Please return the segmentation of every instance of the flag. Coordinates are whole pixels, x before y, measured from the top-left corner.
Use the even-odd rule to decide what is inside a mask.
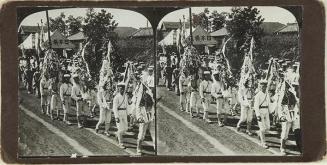
[[[254,43],[254,39],[252,36],[251,40],[249,53],[251,61],[252,59],[253,61],[253,51]]]
[[[180,19],[180,26],[178,35],[178,39],[177,46],[179,54],[180,54],[181,56],[183,47],[182,44],[182,23]]]
[[[230,38],[226,40],[227,41],[223,44],[222,51],[223,57],[226,61],[229,74],[232,75],[231,68],[229,62],[229,61],[226,57],[225,53],[226,49],[226,46],[227,42],[233,37],[230,37]]]
[[[112,48],[112,45],[110,39],[107,46],[107,57],[109,65],[110,68],[111,66],[110,67],[111,64],[110,59],[111,55],[110,57],[112,50],[113,52]]]

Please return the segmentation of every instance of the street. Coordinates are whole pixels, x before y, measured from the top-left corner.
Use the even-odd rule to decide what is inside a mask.
[[[254,121],[252,128],[254,135],[250,136],[246,134],[244,129],[243,132],[237,132],[236,127],[239,117],[238,115],[234,116],[229,116],[228,121],[228,125],[220,128],[216,122],[209,124],[198,118],[190,118],[189,114],[185,112],[181,112],[179,109],[179,97],[172,91],[168,91],[166,87],[160,86],[157,89],[157,97],[159,100],[157,103],[157,119],[158,155],[196,156],[233,155],[264,155],[269,156],[280,155],[279,146],[280,148],[280,134],[277,128],[271,128],[270,132],[266,136],[268,149],[261,148],[259,138],[255,132],[259,129]],[[286,151],[287,155],[300,155],[300,153],[297,149],[291,133],[286,146]],[[209,118],[214,121],[216,120],[215,104],[211,104],[209,111]],[[200,106],[200,112],[202,111],[202,107]]]
[[[70,157],[79,156],[135,156],[136,152],[136,142],[138,131],[137,127],[130,130],[123,136],[126,149],[122,149],[118,147],[118,143],[115,137],[113,136],[108,137],[102,134],[102,129],[99,134],[95,133],[94,129],[98,119],[99,110],[96,108],[97,116],[89,120],[89,127],[80,129],[77,127],[75,113],[75,107],[70,113],[70,119],[74,119],[72,121],[73,125],[69,126],[58,120],[51,120],[50,117],[41,114],[40,99],[31,94],[27,94],[27,91],[20,89],[19,95],[20,101],[19,110],[19,128],[18,151],[19,149],[18,155],[21,157],[57,156],[66,156]],[[156,154],[152,146],[152,140],[149,134],[147,132],[143,146],[143,155],[152,156]],[[116,129],[114,122],[112,122],[110,132],[115,133]],[[63,115],[61,111],[61,120]]]

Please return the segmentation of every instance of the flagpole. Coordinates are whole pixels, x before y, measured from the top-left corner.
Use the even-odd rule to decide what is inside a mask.
[[[50,35],[49,21],[48,11],[47,9],[46,12],[47,24],[48,32],[47,30],[48,33],[48,37],[49,47],[51,50],[52,47]]]
[[[193,45],[193,41],[192,28],[192,15],[191,8],[189,8],[189,12],[190,24],[190,37],[191,45]]]

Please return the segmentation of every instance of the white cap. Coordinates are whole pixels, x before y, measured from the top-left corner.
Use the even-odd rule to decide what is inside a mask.
[[[204,74],[210,74],[210,71],[204,71]]]
[[[268,83],[267,80],[263,79],[259,81],[260,84],[265,85]]]
[[[219,74],[219,70],[218,72],[217,70],[213,72],[213,75]],[[209,71],[209,73],[210,73],[210,72]]]
[[[64,74],[64,77],[71,77],[70,74]]]
[[[118,86],[125,86],[127,85],[123,82],[121,82],[116,85]]]
[[[80,76],[77,74],[72,74],[74,75],[71,77],[75,78]]]

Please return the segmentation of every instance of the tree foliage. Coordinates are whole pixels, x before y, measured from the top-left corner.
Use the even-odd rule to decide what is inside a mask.
[[[117,51],[117,38],[118,36],[112,31],[117,27],[118,23],[113,19],[113,15],[105,10],[101,10],[100,12],[95,12],[93,8],[89,8],[87,11],[86,17],[84,21],[85,25],[83,26],[83,30],[85,35],[88,39],[86,40],[91,43],[86,47],[85,56],[86,62],[88,63],[92,78],[97,81],[99,80],[99,71],[100,71],[103,58],[107,55],[108,45],[109,40],[111,41],[112,47],[110,58],[112,66],[114,70],[124,61],[121,55]]]
[[[72,35],[78,32],[79,32],[82,27],[83,17],[79,17],[81,16],[75,18],[74,16],[70,15],[69,15],[66,20],[66,16],[63,12],[57,17],[53,18],[49,17],[49,25],[50,31],[53,31],[58,30],[63,34],[66,36]]]
[[[210,26],[209,17],[207,16],[209,13],[209,12],[208,8],[205,8],[204,11],[198,14],[192,13],[192,19],[193,27],[201,26],[203,29],[207,29],[209,32]]]
[[[229,14],[225,12],[219,13],[215,10],[214,10],[209,17],[210,20],[211,18],[211,25],[212,31],[215,31],[221,29],[223,26],[224,28],[224,26],[226,22],[226,18],[228,15]]]
[[[70,15],[65,22],[66,22],[68,35],[72,35],[78,33],[81,29],[82,27],[83,17],[80,16],[76,17],[76,18],[71,15]]]
[[[263,30],[260,26],[264,20],[260,15],[260,11],[256,8],[250,7],[243,7],[245,8],[238,7],[234,7],[229,15],[230,20],[226,21],[226,27],[229,33],[229,37],[232,37],[231,41],[227,45],[227,55],[235,72],[233,73],[237,75],[239,71],[243,62],[244,55],[249,52],[251,40],[252,36],[255,40],[254,55],[254,61],[261,53],[261,39],[263,35]]]
[[[65,35],[66,33],[67,35],[67,26],[65,22],[66,15],[62,12],[61,12],[59,16],[54,18],[49,17],[49,27],[51,32],[52,30],[52,32],[56,30],[58,30]]]

